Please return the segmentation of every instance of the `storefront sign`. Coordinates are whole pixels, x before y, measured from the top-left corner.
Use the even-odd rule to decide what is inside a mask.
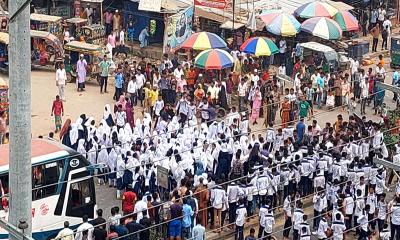
[[[40,14],[48,14],[47,9],[48,8],[35,8],[35,13]]]
[[[63,17],[66,18],[70,18],[70,8],[66,6],[58,6],[60,7],[51,8],[50,11],[50,15]]]
[[[164,35],[164,53],[167,53],[181,45],[192,33],[193,19],[194,7],[192,6],[177,14],[168,17]]]
[[[160,12],[161,8],[161,6],[162,0],[140,0],[139,4],[138,9],[143,11]]]
[[[225,9],[226,7],[226,1],[224,0],[194,0],[194,5],[208,7],[212,8]]]

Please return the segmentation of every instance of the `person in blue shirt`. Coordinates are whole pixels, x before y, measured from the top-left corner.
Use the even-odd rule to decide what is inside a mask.
[[[300,143],[304,140],[303,139],[305,131],[305,127],[306,127],[304,122],[304,118],[300,118],[300,120],[298,124],[296,125],[297,137],[297,142]]]
[[[194,212],[192,209],[192,208],[188,203],[188,202],[187,198],[183,198],[183,204],[182,209],[183,213],[182,226],[182,231],[183,239],[190,239],[191,237],[191,231],[192,221],[191,217],[193,216]]]
[[[115,93],[113,99],[115,100],[119,100],[120,97],[123,93],[123,85],[124,81],[123,77],[122,70],[123,69],[119,68],[115,76],[115,83],[114,81],[115,87]]]

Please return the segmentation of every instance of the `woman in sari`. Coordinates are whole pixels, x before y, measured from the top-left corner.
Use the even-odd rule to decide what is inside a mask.
[[[127,124],[128,122],[130,126],[133,130],[134,126],[134,113],[132,104],[129,99],[128,101],[127,99],[127,102],[125,106],[126,107],[126,111],[124,112],[126,112]]]
[[[68,118],[65,122],[62,128],[61,129],[59,137],[63,144],[67,146],[71,146],[71,143],[69,137],[69,132],[71,128],[71,119]]]
[[[288,97],[285,97],[283,104],[282,102],[281,112],[282,128],[285,128],[290,120],[290,105],[291,105],[289,101]]]
[[[252,110],[251,119],[254,120],[253,125],[257,124],[257,119],[259,116],[262,100],[262,98],[261,93],[259,88],[258,86],[255,90],[255,92],[253,100]]]

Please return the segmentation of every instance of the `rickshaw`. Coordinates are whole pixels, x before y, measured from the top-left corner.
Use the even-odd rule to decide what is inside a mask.
[[[57,16],[46,15],[42,14],[37,14],[33,13],[31,15],[30,14],[31,24],[34,28],[34,30],[46,31],[51,33],[61,39],[63,34],[62,22],[62,18]]]
[[[48,32],[43,31],[31,30],[32,55],[32,66],[40,66],[53,65],[57,68],[57,64],[63,61],[64,55],[64,50],[61,41],[54,35]]]
[[[102,42],[105,35],[105,27],[102,25],[98,24],[95,24],[91,25],[85,26],[80,29],[80,36],[84,36],[82,37],[89,43],[95,44],[99,44]]]
[[[79,54],[84,54],[84,57],[88,64],[87,75],[88,81],[95,80],[99,82],[100,78],[100,70],[98,66],[99,62],[99,58],[103,52],[102,46],[76,41],[72,41],[64,45],[64,48],[66,52],[64,62],[68,80],[70,82],[74,82],[76,79],[76,64],[79,59]]]
[[[87,19],[84,19],[77,17],[73,18],[67,19],[65,21],[65,26],[69,28],[69,30],[70,36],[74,37],[77,39],[79,39],[79,35],[81,31],[81,28],[87,25]]]
[[[315,42],[307,42],[300,44],[302,54],[302,58],[304,59],[308,66],[315,66],[314,62],[315,58],[320,58],[322,67],[325,72],[329,72],[331,69],[335,71],[339,69],[346,69],[350,65],[350,61],[345,55],[339,54],[332,48],[328,46]]]

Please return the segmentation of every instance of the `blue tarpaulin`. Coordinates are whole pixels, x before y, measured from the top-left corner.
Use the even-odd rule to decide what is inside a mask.
[[[137,40],[140,33],[146,26],[150,26],[151,20],[155,21],[155,30],[154,34],[149,37],[149,42],[156,43],[163,42],[164,32],[165,25],[163,15],[162,13],[151,12],[138,10],[138,2],[133,2],[127,0],[123,2],[124,8],[123,10],[124,14],[124,23],[129,24],[130,14],[133,19],[134,23],[133,27],[134,31],[127,26],[127,30],[128,34],[133,33],[133,40]],[[150,31],[151,33],[151,28]]]

